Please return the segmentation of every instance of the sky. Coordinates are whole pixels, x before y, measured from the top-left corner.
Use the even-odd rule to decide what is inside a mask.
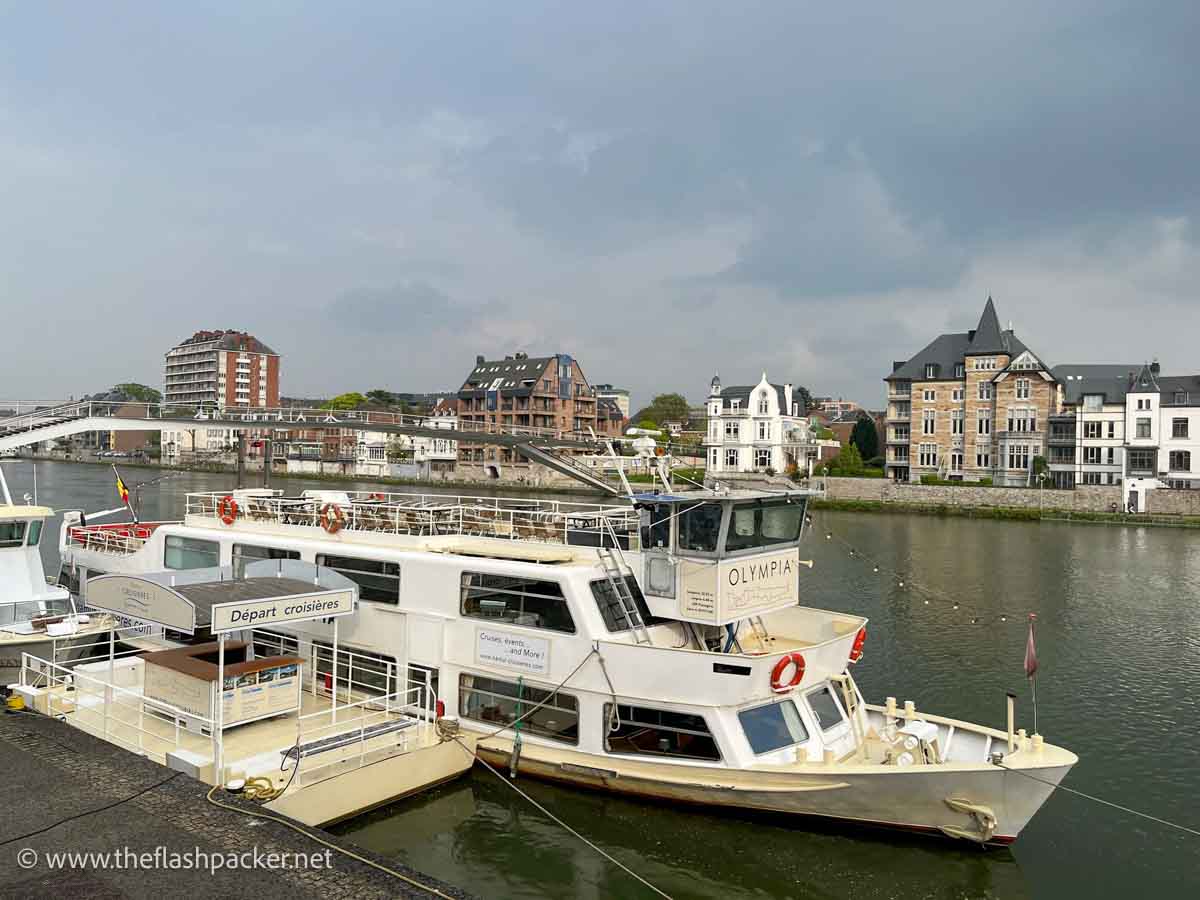
[[[591,380],[630,388],[636,405],[665,390],[702,400],[715,371],[727,385],[768,377],[881,408],[885,374],[941,332],[973,327],[990,292],[1002,321],[1048,363],[1161,361],[1164,373],[1197,373],[1200,117],[1196,115],[1200,5],[1193,2],[825,3],[810,2],[412,3],[0,3],[0,305],[7,321],[0,399],[59,399],[133,380],[161,387],[163,353],[198,329],[247,329],[280,353],[284,395],[317,397],[351,390],[454,391],[480,355],[571,353]]]

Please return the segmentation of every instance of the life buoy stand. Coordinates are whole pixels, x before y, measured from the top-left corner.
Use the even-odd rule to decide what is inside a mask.
[[[782,693],[790,691],[802,681],[805,670],[805,661],[803,655],[798,652],[791,652],[779,660],[774,667],[771,674],[771,687],[773,692]],[[790,666],[793,670],[791,678],[785,682],[784,677]]]
[[[320,511],[320,521],[321,525],[326,532],[330,534],[335,534],[344,527],[345,516],[341,508],[335,503],[330,502],[325,504]]]
[[[233,525],[238,513],[238,506],[232,495],[225,495],[218,503],[216,509],[216,513],[221,522],[228,526]]]

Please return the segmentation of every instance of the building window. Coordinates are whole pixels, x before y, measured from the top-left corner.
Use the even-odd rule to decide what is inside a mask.
[[[1115,438],[1115,422],[1109,421],[1107,424],[1107,436],[1110,440]]]
[[[744,733],[754,753],[760,755],[806,742],[809,737],[796,706],[791,699],[739,711],[738,717]]]
[[[1084,437],[1090,439],[1099,439],[1101,436],[1101,422],[1084,422]]]
[[[937,454],[938,448],[936,444],[919,444],[919,465],[927,467],[935,467],[937,464]]]
[[[935,410],[927,409],[923,410],[922,421],[922,433],[926,435],[931,435],[935,434],[936,422],[936,415]]]
[[[1025,470],[1029,468],[1029,445],[1018,444],[1009,446],[1008,468],[1014,470]]]
[[[755,449],[755,468],[764,469],[770,467],[771,457],[771,453],[769,449]]]
[[[769,439],[769,423],[765,422],[757,422],[757,440],[764,441]]]
[[[1173,395],[1173,402],[1177,405],[1185,405],[1187,401],[1187,393],[1184,391],[1175,391]]]
[[[766,392],[762,391],[759,396],[758,407],[758,413],[765,416],[768,412],[768,397]]]
[[[234,578],[246,578],[246,567],[251,564],[263,560],[297,560],[301,557],[299,551],[277,548],[256,546],[241,544],[234,544],[232,551],[232,565]]]
[[[360,599],[394,605],[398,605],[400,584],[400,564],[367,559],[320,554],[316,558],[316,565],[331,568],[358,584]]]
[[[985,410],[977,410],[977,434],[982,435],[989,435],[991,432],[991,419],[989,411]]]
[[[1138,418],[1136,422],[1136,437],[1139,439],[1147,439],[1151,438],[1151,418]]]
[[[164,564],[167,569],[182,570],[215,567],[219,565],[219,543],[215,541],[208,541],[172,535],[167,535],[165,545]]]
[[[727,439],[731,438],[736,440],[739,436],[739,423],[732,421],[727,421],[725,424],[725,436]]]
[[[964,432],[964,412],[961,410],[953,410],[951,413],[952,427],[952,435],[962,435]]]
[[[1083,485],[1102,485],[1102,473],[1093,471],[1084,471],[1081,476]]]
[[[1023,378],[1018,378],[1015,382],[1015,395],[1017,399],[1029,399],[1030,395],[1030,383],[1029,379]]]
[[[982,401],[990,401],[992,397],[992,383],[985,381],[978,382],[978,399]]]
[[[897,462],[908,462],[909,458],[909,447],[905,445],[893,447],[893,460]]]
[[[977,468],[985,469],[990,468],[990,451],[983,449],[977,449],[976,454],[976,464]]]
[[[465,718],[491,724],[511,725],[522,714],[522,728],[532,734],[572,744],[578,744],[578,706],[576,697],[497,678],[463,673],[459,679],[459,714]],[[533,707],[538,707],[536,712],[528,714]]]
[[[961,378],[965,377],[965,363],[957,363],[955,367],[955,378]]]
[[[731,409],[736,412],[736,411],[740,411],[740,399],[732,399],[731,402]]]
[[[1115,464],[1115,448],[1111,447],[1107,447],[1107,464],[1111,465]]]
[[[1089,394],[1083,396],[1083,410],[1091,412],[1097,412],[1102,409],[1103,395]]]
[[[559,583],[518,576],[463,572],[461,578],[461,615],[488,620],[501,624],[575,633],[575,628],[568,604]]]
[[[1155,465],[1156,451],[1152,450],[1134,449],[1129,449],[1127,453],[1128,462],[1130,471],[1149,473],[1154,471]]]
[[[710,465],[715,468],[719,465],[719,450],[715,447],[710,449]]]
[[[1084,447],[1084,462],[1087,464],[1101,464],[1101,447]]]
[[[738,449],[727,449],[725,452],[725,464],[727,468],[732,468],[736,469],[738,465]]]
[[[938,371],[938,365],[934,363],[927,363],[925,366],[925,378],[930,379],[937,377]]]
[[[996,370],[997,360],[993,357],[988,357],[986,358],[976,358],[975,365],[976,370]]]
[[[1188,428],[1189,420],[1186,418],[1174,418],[1172,421],[1172,438],[1188,438]]]
[[[963,453],[960,451],[952,451],[951,456],[951,461],[950,465],[951,471],[961,472],[963,468]]]
[[[931,389],[927,389],[923,391],[923,400],[926,402],[934,402],[936,399],[936,391]]]
[[[694,714],[622,705],[617,705],[616,730],[610,730],[613,721],[612,704],[604,704],[605,748],[609,753],[674,757],[714,761],[720,761],[720,752],[703,716]]]
[[[1036,410],[1032,409],[1015,409],[1009,410],[1008,417],[1008,431],[1013,432],[1026,433],[1036,431]]]
[[[1169,469],[1174,472],[1177,471],[1191,471],[1190,458],[1190,451],[1172,451],[1169,455]]]

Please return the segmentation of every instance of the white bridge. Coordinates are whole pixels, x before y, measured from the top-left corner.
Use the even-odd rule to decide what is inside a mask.
[[[460,422],[451,427],[431,417],[390,412],[299,407],[233,409],[128,401],[79,401],[55,405],[0,419],[0,454],[38,443],[94,431],[125,431],[198,428],[215,428],[261,432],[344,429],[437,438],[512,447],[520,454],[603,491],[616,494],[622,492],[590,470],[555,452],[561,449],[604,451],[607,441],[591,433],[486,423]]]

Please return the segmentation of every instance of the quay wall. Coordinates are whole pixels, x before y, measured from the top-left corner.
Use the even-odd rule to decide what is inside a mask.
[[[1016,487],[927,485],[898,482],[889,479],[830,477],[825,480],[827,499],[869,501],[884,503],[971,508],[1013,508],[1105,513],[1111,512],[1115,503],[1119,509],[1122,502],[1121,486],[1082,486],[1072,490]],[[1150,496],[1160,492],[1151,490]],[[1178,491],[1169,493],[1190,493]]]

